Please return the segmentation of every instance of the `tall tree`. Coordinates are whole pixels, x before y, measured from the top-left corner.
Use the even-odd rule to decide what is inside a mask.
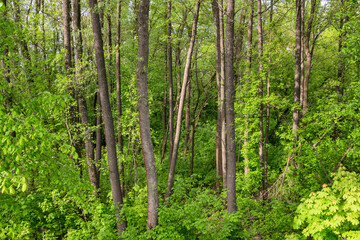
[[[192,30],[189,48],[187,54],[186,62],[185,66],[183,79],[180,96],[179,102],[179,106],[178,110],[175,134],[172,156],[169,168],[169,173],[167,185],[167,190],[165,196],[166,198],[170,196],[174,181],[175,169],[178,152],[181,131],[182,113],[184,107],[184,103],[185,99],[186,89],[188,82],[189,75],[191,63],[192,54],[196,35],[197,29],[197,25],[199,12],[201,0],[197,0],[195,10],[194,17],[192,25]]]
[[[171,14],[172,4],[171,0],[168,0],[167,15],[167,19],[168,23],[167,24],[167,71],[169,91],[169,102],[168,100],[169,108],[169,120],[168,124],[169,132],[169,162],[171,162],[172,152],[173,152],[174,128],[174,111],[173,106],[174,108],[173,98],[174,100],[173,94],[174,90],[173,89],[173,85],[172,54],[172,31]]]
[[[249,17],[248,21],[247,42],[247,79],[245,83],[245,94],[247,94],[251,78],[252,53],[252,46],[253,24],[253,4],[254,6],[253,0],[249,0]],[[249,136],[248,127],[249,123],[248,116],[246,113],[244,117],[245,118],[245,122],[244,141],[244,173],[245,177],[250,171],[249,164],[249,145],[248,141]]]
[[[139,7],[138,18],[138,54],[137,71],[136,75],[137,79],[138,94],[139,96],[138,101],[139,117],[140,133],[143,156],[146,170],[147,182],[148,206],[148,214],[147,227],[149,230],[155,227],[158,223],[158,211],[159,203],[158,190],[157,177],[153,147],[150,130],[150,115],[149,111],[147,79],[149,47],[149,37],[148,26],[149,10],[150,0],[142,0]]]
[[[116,102],[118,118],[118,137],[119,151],[120,155],[123,154],[123,145],[122,124],[122,102],[121,95],[122,97],[121,88],[122,84],[121,83],[121,57],[120,53],[121,35],[121,5],[122,1],[118,1],[117,6],[117,16],[116,43]],[[125,193],[124,186],[124,165],[122,161],[120,159],[120,173],[121,181],[120,181],[123,197]]]
[[[269,137],[270,119],[270,104],[268,101],[266,104],[266,120],[264,142],[265,147],[264,150],[264,170],[263,174],[264,178],[264,182],[265,190],[267,187],[267,178],[268,152]],[[266,88],[266,95],[268,99],[270,97],[271,77],[271,67],[272,59],[270,55],[269,60],[269,64],[267,81]],[[273,0],[270,0],[270,4],[269,21],[270,25],[271,25],[271,24],[273,20]],[[271,26],[270,26],[269,35],[269,44],[271,44],[272,40],[272,31]],[[266,200],[267,196],[267,191],[264,191],[264,197]]]
[[[258,93],[260,101],[259,108],[259,162],[261,167],[264,168],[265,165],[264,160],[264,139],[263,118],[263,105],[262,101],[263,97],[263,58],[262,60],[263,54],[263,34],[262,13],[262,4],[261,0],[258,0],[257,10],[258,32],[258,60],[259,64],[258,69],[258,77],[259,75],[258,84]],[[261,196],[263,199],[263,195],[265,191],[265,174],[264,174],[263,175],[263,187]],[[263,170],[263,174],[265,171],[266,170]]]
[[[216,72],[217,92],[218,106],[217,113],[216,136],[216,188],[220,190],[220,181],[222,177],[222,141],[221,137],[222,131],[222,125],[221,96],[220,83],[221,85],[221,68],[220,63],[221,59],[220,52],[220,27],[219,6],[217,0],[212,0],[212,8],[214,24],[215,29],[216,47]]]
[[[84,85],[80,82],[80,75],[82,71],[81,69],[82,53],[83,52],[82,45],[81,20],[80,0],[73,0],[73,26],[75,38],[75,80],[78,86],[77,93],[77,97],[80,115],[81,121],[85,128],[85,132],[84,136],[85,140],[86,154],[89,176],[92,185],[96,191],[99,187],[99,174],[96,167],[94,159],[94,146],[92,142],[92,132],[90,129],[90,123],[89,121],[87,105],[84,92]]]
[[[99,14],[95,9],[96,9],[98,5],[97,0],[89,0],[89,5],[91,9],[91,18],[94,42],[95,53],[96,59],[96,63],[98,78],[100,99],[101,103],[104,126],[105,138],[107,149],[109,172],[113,200],[115,209],[115,213],[117,222],[117,229],[119,236],[125,228],[126,224],[121,214],[121,210],[123,201],[123,197],[121,192],[120,181],[117,159],[115,137],[113,121],[112,114],[108,92],[107,83],[105,62],[101,30]]]
[[[311,0],[311,7],[310,14],[309,18],[307,22],[307,27],[306,32],[302,35],[304,35],[304,49],[306,57],[306,61],[305,74],[304,81],[302,85],[302,89],[301,92],[303,95],[302,100],[302,104],[303,114],[305,114],[307,110],[308,106],[308,88],[310,77],[311,68],[313,53],[313,49],[314,48],[310,49],[310,40],[311,34],[313,27],[313,23],[315,15],[316,2],[318,2],[315,0]],[[313,45],[315,45],[315,43],[316,39],[314,39]]]
[[[295,44],[296,42],[295,61],[295,65],[294,88],[294,100],[293,119],[293,123],[292,128],[294,136],[295,143],[298,139],[299,120],[300,114],[299,116],[300,106],[300,96],[301,88],[300,90],[301,84],[300,85],[301,75],[301,48],[302,44],[301,41],[302,37],[301,28],[302,20],[301,16],[302,3],[303,0],[296,0],[296,20],[295,33],[296,37]],[[292,160],[292,164],[296,164],[295,163],[292,156],[290,156],[289,159],[291,158]]]
[[[225,85],[226,116],[226,135],[227,165],[227,188],[228,212],[232,213],[237,210],[236,201],[236,191],[235,187],[236,173],[235,134],[235,124],[234,107],[235,93],[234,80],[233,57],[234,33],[234,0],[228,0],[227,5],[226,37],[226,62]]]

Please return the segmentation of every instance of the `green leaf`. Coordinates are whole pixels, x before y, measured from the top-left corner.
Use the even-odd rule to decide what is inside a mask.
[[[3,2],[0,2],[0,11],[5,11],[6,9],[5,4],[4,6]]]

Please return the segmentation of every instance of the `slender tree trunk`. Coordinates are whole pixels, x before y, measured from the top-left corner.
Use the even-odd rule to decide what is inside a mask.
[[[310,39],[312,28],[315,11],[316,4],[316,0],[311,0],[311,5],[310,16],[307,25],[307,29],[305,33],[305,43],[304,43],[306,58],[306,68],[305,75],[302,92],[303,92],[303,100],[302,105],[303,111],[303,115],[307,112],[308,104],[308,88],[310,77],[312,58],[312,53],[310,49]],[[315,42],[312,43],[315,44]]]
[[[169,120],[168,124],[169,132],[169,162],[171,162],[171,158],[173,150],[173,143],[174,135],[173,137],[174,127],[174,112],[173,105],[174,107],[173,98],[174,100],[173,93],[173,83],[172,62],[172,31],[171,16],[171,12],[172,4],[171,0],[168,0],[167,21],[168,21],[167,26],[167,59],[168,57],[167,64],[167,68],[169,87]]]
[[[70,1],[68,0],[63,0],[63,29],[64,33],[63,37],[64,39],[65,59],[65,69],[68,74],[72,67],[71,58],[71,44],[70,25]]]
[[[3,51],[3,57],[2,62],[4,74],[4,79],[5,77],[6,82],[10,83],[9,73],[7,61],[8,59],[8,54],[9,50],[8,47],[5,47]],[[5,10],[2,15],[3,15],[4,19],[8,18],[7,17],[7,7],[6,9],[7,4],[6,0],[2,0],[3,3],[5,7]],[[6,38],[4,37],[6,37],[2,32],[2,37]]]
[[[149,230],[155,227],[158,223],[158,209],[159,205],[157,177],[154,154],[150,131],[150,119],[148,98],[147,79],[148,58],[149,48],[149,44],[148,21],[150,0],[142,0],[139,7],[138,24],[138,50],[137,77],[137,83],[139,99],[138,100],[139,116],[140,134],[144,161],[146,170],[147,180],[148,208],[148,217],[147,226]]]
[[[262,5],[261,0],[258,0],[257,18],[258,22],[258,46],[259,62],[258,77],[259,75],[258,92],[260,101],[259,108],[259,135],[260,133],[259,140],[259,160],[261,168],[264,168],[264,139],[263,118],[263,105],[262,101],[263,97],[263,58],[262,60],[263,54],[263,35],[262,14]],[[264,199],[265,185],[265,179],[263,179],[261,198]]]
[[[79,80],[82,70],[81,72],[82,48],[81,20],[80,0],[73,0],[73,26],[75,38],[75,81],[79,89],[77,89],[78,94],[77,95],[80,115],[81,121],[85,128],[85,132],[84,136],[85,140],[86,154],[90,182],[95,189],[95,193],[99,186],[99,182],[98,173],[95,165],[94,156],[94,146],[92,142],[92,131],[90,130],[90,126],[86,101],[83,88],[85,87]]]
[[[122,207],[123,202],[120,184],[120,180],[118,168],[114,128],[112,114],[108,92],[107,85],[105,62],[100,22],[99,15],[94,9],[97,7],[97,0],[89,0],[89,6],[91,9],[91,19],[93,32],[95,53],[96,57],[96,61],[98,77],[100,98],[103,116],[105,135],[107,150],[109,170],[110,180],[117,224],[117,229],[119,236],[125,228],[126,224],[120,212]]]
[[[235,133],[235,123],[234,110],[235,92],[234,81],[233,56],[234,34],[234,0],[228,0],[227,5],[226,37],[226,66],[225,89],[226,111],[226,139],[227,161],[227,188],[228,212],[231,213],[237,211],[236,200],[236,192],[235,188],[236,172],[236,156]]]
[[[342,16],[340,19],[340,28],[339,26],[340,33],[338,47],[339,60],[338,65],[338,78],[339,82],[340,82],[338,87],[336,87],[337,92],[342,96],[343,96],[343,92],[344,74],[345,68],[343,60],[343,57],[341,53],[343,45],[344,38],[345,36],[345,32],[343,32],[344,20],[344,19]],[[344,1],[346,0],[341,0],[341,4],[342,8],[344,5]]]
[[[220,77],[221,71],[220,60],[221,62],[220,49],[220,27],[219,10],[219,6],[217,0],[212,0],[212,8],[216,38],[216,73],[217,89],[217,93],[218,107],[217,114],[216,137],[216,188],[220,191],[220,181],[222,181],[222,153],[221,132],[222,123],[221,118],[221,94],[220,87],[221,81]]]
[[[222,152],[221,151],[222,157],[222,167],[223,185],[223,189],[227,189],[227,155],[226,124],[226,118],[225,113],[226,115],[225,102],[225,79],[226,75],[225,70],[225,62],[224,31],[224,12],[223,1],[221,0],[217,3],[219,3],[219,23],[220,45],[220,100],[221,122],[221,144],[222,144],[221,148]]]
[[[191,97],[190,99],[191,93],[191,80],[189,80],[188,81],[186,92],[186,96],[185,115],[185,130],[184,149],[184,158],[186,158],[189,142],[191,132],[190,131],[191,127],[190,118],[190,105]],[[191,72],[189,78],[190,79],[191,79]]]
[[[304,96],[304,77],[305,63],[304,40],[304,36],[305,20],[304,22],[305,14],[305,0],[302,0],[301,13],[301,54],[301,58],[300,73],[301,71],[300,78],[300,105],[303,106]]]
[[[163,128],[162,130],[163,134],[162,143],[162,148],[161,163],[163,163],[163,159],[165,158],[165,155],[167,147],[168,129],[167,120],[167,104],[168,100],[167,95],[168,89],[166,88],[164,88],[163,98],[162,113],[162,124]],[[164,45],[164,56],[165,54],[164,61],[164,86],[166,86],[168,80],[167,75],[167,59],[168,61],[167,54],[167,45]],[[165,27],[167,28],[167,24]],[[164,16],[167,17],[167,16],[168,15]]]
[[[121,58],[120,54],[121,34],[121,5],[122,1],[118,1],[117,6],[117,19],[116,42],[116,102],[118,118],[118,139],[119,149],[120,157],[119,155],[120,162],[119,166],[120,168],[120,181],[122,193],[123,196],[125,196],[124,175],[124,165],[122,161],[120,156],[123,154],[123,147],[122,124],[122,116],[121,83]]]
[[[65,61],[65,67],[66,75],[69,76],[72,74],[72,69],[73,65],[71,57],[72,56],[71,45],[71,40],[70,17],[70,0],[63,0],[63,32],[65,55],[64,57]],[[79,157],[81,153],[80,148],[80,143],[78,137],[78,130],[75,130],[76,134],[72,139],[72,144],[75,150]],[[78,122],[76,115],[77,109],[75,109],[79,106],[70,106],[69,113],[70,111],[70,119],[72,125]],[[69,83],[68,87],[70,94],[73,99],[77,99],[77,95],[73,83]],[[81,169],[78,159],[73,159],[76,165]],[[36,9],[40,8],[38,2],[36,4]]]
[[[270,120],[270,105],[269,101],[266,105],[266,119],[265,134],[264,161],[264,170],[263,174],[264,180],[264,186],[265,190],[267,189],[267,175],[268,155],[269,134]],[[271,78],[271,67],[272,59],[270,55],[269,60],[269,64],[267,82],[266,90],[267,98],[271,97],[270,96]],[[270,26],[273,20],[273,0],[270,0],[270,14],[269,18]],[[269,36],[269,44],[271,44],[272,40],[272,31],[270,27]],[[263,194],[264,199],[267,199],[267,191],[263,191],[265,192]]]
[[[108,63],[107,70],[109,78],[108,84],[109,96],[110,96],[113,91],[113,84],[111,79],[112,79],[111,69],[112,57],[111,59],[112,53],[112,41],[111,20],[111,15],[109,14],[107,14],[107,51],[108,51],[107,53]]]
[[[245,91],[247,95],[251,79],[251,75],[252,55],[252,44],[253,24],[253,0],[249,0],[249,12],[248,29],[247,50],[247,70],[248,78],[245,84],[245,86],[246,90]],[[249,155],[248,136],[249,138],[248,127],[249,123],[248,122],[248,118],[247,114],[244,116],[245,120],[244,143],[244,175],[247,176],[250,171],[249,164]]]
[[[100,185],[100,171],[102,152],[102,115],[100,98],[100,94],[98,93],[96,93],[95,98],[95,112],[96,120],[95,118],[96,132],[96,147],[95,152],[96,150],[96,156],[95,160],[96,164],[96,168],[98,173],[98,181]]]
[[[181,131],[182,113],[184,107],[185,95],[186,88],[189,76],[190,68],[191,64],[191,60],[195,39],[197,29],[197,25],[199,12],[201,0],[197,0],[196,4],[194,17],[192,27],[192,31],[190,43],[187,55],[182,86],[180,95],[178,112],[177,119],[175,134],[173,152],[169,168],[169,173],[167,185],[167,190],[165,196],[167,199],[171,194],[171,190],[173,186],[174,180],[176,161],[177,160],[179,144]]]
[[[294,141],[295,143],[298,139],[298,134],[297,132],[299,128],[300,97],[301,90],[300,87],[301,87],[300,83],[301,77],[301,45],[302,47],[301,38],[302,34],[301,31],[301,18],[302,12],[301,14],[302,2],[304,0],[296,0],[296,27],[295,31],[296,37],[296,44],[295,61],[295,65],[294,88],[294,98],[293,121],[293,126],[292,126],[294,137]],[[292,165],[296,165],[295,164],[293,156],[289,156],[292,158]],[[294,151],[292,155],[295,154]],[[292,147],[295,148],[295,145]]]

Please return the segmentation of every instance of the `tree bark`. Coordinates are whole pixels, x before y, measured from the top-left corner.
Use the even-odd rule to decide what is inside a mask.
[[[227,188],[228,212],[231,213],[237,211],[236,200],[236,191],[235,187],[236,173],[236,168],[235,125],[234,109],[235,93],[234,80],[233,57],[234,35],[234,0],[228,0],[227,5],[226,37],[226,66],[225,89],[226,111],[226,139],[227,161]]]
[[[305,43],[304,43],[306,58],[306,62],[305,75],[302,92],[303,92],[303,99],[302,103],[303,115],[307,112],[308,104],[308,88],[310,77],[312,58],[313,55],[311,50],[310,49],[310,39],[312,28],[315,11],[316,4],[316,0],[311,0],[311,5],[310,16],[307,25],[307,29],[305,33]],[[312,43],[315,44],[315,42]]]
[[[221,68],[220,63],[221,59],[220,52],[220,25],[219,10],[219,6],[217,0],[212,0],[212,8],[214,24],[216,37],[216,70],[217,92],[217,97],[218,105],[217,114],[216,137],[216,188],[220,191],[220,181],[222,181],[222,156],[221,129],[222,125],[221,104],[221,93],[220,89],[221,79],[220,80]]]
[[[153,147],[150,131],[150,119],[148,98],[147,79],[148,60],[149,48],[149,44],[148,21],[150,0],[142,0],[139,7],[138,24],[138,48],[137,79],[138,94],[139,96],[138,100],[139,116],[140,134],[144,161],[146,170],[147,180],[148,208],[148,214],[147,227],[149,230],[155,227],[158,223],[158,209],[159,205],[158,190],[157,177]]]
[[[245,85],[246,91],[245,89],[246,94],[248,93],[251,76],[252,55],[252,44],[253,24],[253,0],[249,0],[249,15],[248,24],[247,55],[247,70],[248,78],[246,81]],[[244,175],[247,176],[250,171],[249,164],[249,157],[248,136],[249,138],[248,127],[249,123],[248,122],[248,117],[246,113],[244,117],[245,118],[245,122],[244,141]]]
[[[102,148],[102,115],[100,98],[100,94],[97,92],[95,96],[95,112],[96,120],[95,118],[96,132],[96,150],[95,148],[96,154],[96,160],[95,158],[97,173],[98,171],[98,181],[100,185],[100,168],[101,164]]]
[[[88,115],[88,111],[85,97],[84,92],[84,84],[80,83],[79,80],[82,70],[81,72],[82,48],[81,20],[80,0],[73,0],[73,26],[75,38],[75,82],[77,83],[78,101],[80,115],[81,121],[85,129],[84,137],[86,150],[86,154],[89,176],[91,184],[95,189],[95,193],[99,186],[99,182],[98,173],[95,165],[94,156],[94,146],[92,142],[92,132],[90,129],[90,124]]]
[[[219,23],[220,45],[220,100],[221,122],[221,144],[222,144],[221,148],[222,152],[221,151],[222,157],[222,167],[223,185],[223,189],[227,189],[227,150],[226,129],[226,120],[225,111],[226,113],[225,104],[226,106],[225,99],[225,79],[226,75],[225,70],[225,55],[224,38],[225,40],[224,33],[224,12],[223,1],[221,0],[217,3],[219,3]]]
[[[120,161],[119,165],[120,169],[120,181],[122,193],[123,196],[125,196],[124,175],[124,165],[120,157],[123,153],[123,146],[122,123],[122,116],[121,83],[121,57],[120,53],[121,35],[121,5],[122,1],[118,1],[117,6],[117,19],[116,42],[116,102],[118,118],[118,136],[119,152],[120,156],[119,156]]]
[[[261,0],[258,0],[257,18],[258,22],[258,59],[259,57],[258,63],[259,61],[258,72],[259,79],[258,88],[258,92],[260,101],[259,108],[259,159],[260,167],[264,169],[264,139],[263,118],[263,105],[262,101],[263,97],[263,58],[262,60],[263,54],[263,34],[262,13],[262,5]],[[263,179],[262,188],[261,198],[264,199],[265,185],[265,179]],[[263,174],[264,172],[266,170],[263,170]]]
[[[6,82],[10,83],[9,72],[7,62],[8,54],[9,50],[8,47],[5,47],[3,51],[3,57],[2,62],[4,74],[4,78],[6,81]],[[7,7],[6,9],[7,4],[6,0],[2,0],[3,3],[5,7],[5,12],[4,10],[3,15],[4,19],[6,19],[7,15]],[[7,37],[3,34],[2,34],[4,38]]]
[[[168,3],[167,20],[168,21],[167,26],[167,70],[169,86],[169,120],[168,124],[169,132],[169,162],[171,162],[171,158],[173,150],[173,145],[174,135],[173,137],[174,129],[174,112],[173,105],[174,107],[173,98],[174,100],[173,93],[173,83],[172,62],[172,36],[171,11],[172,5],[171,0],[168,0]]]
[[[184,72],[183,81],[180,95],[178,112],[177,116],[177,120],[174,141],[173,152],[169,168],[169,173],[167,185],[167,190],[165,196],[167,199],[171,194],[171,190],[173,186],[174,180],[176,162],[178,154],[178,150],[179,146],[181,130],[182,113],[184,106],[185,97],[186,89],[187,84],[189,75],[191,63],[191,59],[196,35],[198,18],[201,0],[197,0],[196,4],[194,17],[192,25],[192,31],[190,43],[189,48],[187,54],[186,62]]]
[[[123,201],[121,191],[117,160],[115,137],[113,121],[112,114],[108,92],[107,85],[106,71],[104,53],[99,14],[94,10],[97,6],[97,0],[89,0],[89,6],[91,9],[91,19],[93,32],[94,44],[96,58],[96,62],[98,77],[100,98],[103,116],[104,127],[107,150],[109,170],[110,180],[115,211],[117,227],[118,234],[120,235],[125,228],[126,224],[120,212],[121,210]]]
[[[296,25],[295,29],[296,39],[295,65],[294,88],[294,100],[293,119],[293,123],[292,128],[294,136],[294,141],[295,143],[298,139],[298,134],[297,132],[299,128],[299,119],[300,115],[299,113],[300,103],[301,83],[300,85],[301,75],[301,49],[302,45],[301,41],[302,37],[301,29],[302,1],[304,0],[296,0]],[[294,153],[292,154],[290,156],[292,160],[291,165],[295,165],[294,159],[292,155],[296,153],[292,152]],[[292,147],[295,148],[295,145]]]
[[[263,174],[264,180],[263,184],[265,189],[267,189],[267,178],[268,152],[269,137],[270,117],[270,105],[269,101],[266,105],[266,118],[265,135],[264,140],[265,144],[264,151],[264,170]],[[271,69],[272,59],[270,55],[269,60],[268,76],[267,78],[266,93],[268,99],[270,97],[271,77]],[[270,0],[270,11],[269,22],[271,26],[271,24],[273,20],[273,0]],[[272,30],[270,27],[269,34],[269,44],[271,44],[272,40]],[[264,191],[263,194],[264,199],[267,199],[267,191]]]
[[[187,85],[186,94],[185,116],[185,130],[184,149],[184,159],[186,159],[189,142],[191,132],[190,131],[191,126],[190,121],[190,105],[191,97],[190,99],[191,93],[191,80],[189,80]],[[189,79],[191,79],[191,72],[190,74]]]
[[[112,49],[112,39],[111,22],[111,16],[109,13],[106,18],[107,18],[107,53],[108,63],[107,70],[109,78],[108,84],[109,96],[110,96],[113,91],[113,84],[111,78],[112,80],[111,68],[112,58],[111,60],[112,53],[111,55]]]

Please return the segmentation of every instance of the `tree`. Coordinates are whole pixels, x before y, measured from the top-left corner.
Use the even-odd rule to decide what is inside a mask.
[[[94,159],[94,146],[92,142],[92,132],[90,129],[90,125],[86,100],[84,94],[84,90],[85,86],[81,83],[79,79],[81,75],[82,53],[83,52],[82,47],[81,21],[81,13],[80,4],[79,0],[73,0],[73,26],[75,38],[75,80],[77,84],[77,97],[80,115],[82,124],[85,128],[85,135],[84,133],[86,151],[86,155],[88,167],[89,177],[92,185],[95,189],[95,192],[99,187],[99,173],[97,170]]]
[[[139,96],[138,101],[139,117],[140,133],[143,156],[146,170],[148,204],[148,214],[147,227],[149,230],[155,227],[158,223],[158,213],[159,201],[157,185],[157,176],[155,164],[154,152],[151,138],[150,127],[150,118],[148,98],[147,87],[147,72],[148,66],[149,44],[148,22],[150,0],[142,0],[139,6],[138,19],[138,54],[137,71],[136,75],[137,79],[138,94]]]
[[[189,48],[187,54],[182,85],[181,90],[179,102],[179,106],[178,110],[176,126],[174,142],[173,150],[170,164],[169,169],[169,173],[167,185],[167,190],[165,196],[167,199],[171,194],[171,190],[173,186],[174,180],[176,161],[177,160],[179,144],[181,131],[182,113],[184,107],[184,103],[185,99],[186,89],[188,82],[189,75],[191,63],[191,59],[196,35],[198,18],[201,0],[197,0],[196,4],[194,17],[192,25],[192,30]]]
[[[234,0],[228,0],[227,5],[226,37],[226,58],[225,89],[226,111],[226,141],[227,159],[226,157],[227,165],[227,186],[228,212],[232,213],[237,210],[236,201],[236,191],[235,187],[236,173],[236,165],[235,142],[235,124],[234,107],[235,95],[234,80],[233,57],[234,31]]]
[[[96,64],[98,77],[100,101],[101,101],[102,113],[104,125],[105,138],[106,142],[110,179],[112,194],[117,222],[117,231],[120,236],[123,230],[124,230],[126,225],[124,220],[120,213],[123,202],[120,184],[120,180],[118,168],[114,128],[110,103],[108,92],[106,75],[106,71],[102,38],[99,14],[94,10],[98,5],[97,0],[89,0],[89,5],[91,9],[91,20],[93,33],[95,53],[96,57]]]

